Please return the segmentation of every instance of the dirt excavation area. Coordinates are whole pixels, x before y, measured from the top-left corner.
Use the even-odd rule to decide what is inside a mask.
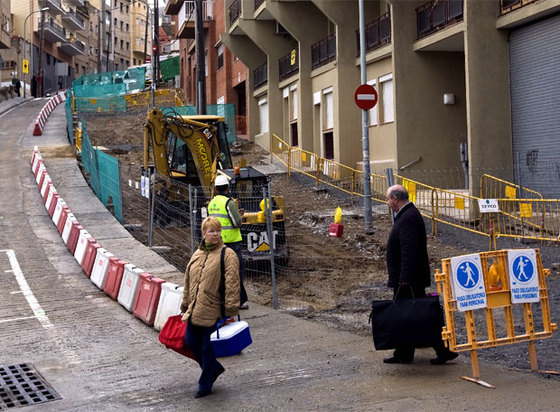
[[[277,299],[280,310],[337,328],[365,335],[372,335],[368,319],[372,299],[390,299],[392,293],[386,286],[387,278],[385,258],[386,244],[391,227],[391,219],[386,204],[372,202],[373,209],[372,218],[373,233],[366,235],[364,228],[363,205],[361,198],[352,199],[341,192],[326,186],[315,186],[315,180],[294,172],[291,177],[281,172],[271,174],[273,195],[285,196],[286,234],[290,252],[289,266],[276,270]],[[143,150],[143,127],[146,117],[145,110],[134,113],[116,116],[92,116],[87,118],[87,130],[93,145],[104,147],[107,153],[121,160],[121,180],[139,181]],[[428,250],[432,272],[441,267],[441,260],[455,256],[489,250],[488,238],[440,225],[436,236],[430,234],[430,222],[426,220],[428,235]],[[497,248],[540,248],[544,267],[553,269],[547,281],[552,322],[560,322],[560,249],[555,245],[531,244],[500,240]],[[479,358],[513,368],[526,370],[530,368],[527,342],[479,351]],[[554,333],[552,338],[538,341],[536,345],[539,369],[560,371],[559,333]],[[249,275],[246,280],[250,302],[272,306],[273,298],[270,276]],[[270,162],[270,154],[252,143],[244,142],[231,146],[235,165],[244,159],[247,165],[258,166]],[[330,237],[327,233],[337,206],[342,207],[344,231],[341,238]],[[457,334],[466,339],[464,316],[455,316]],[[498,334],[505,329],[502,309],[494,309]],[[539,304],[533,304],[537,331],[542,322]],[[516,332],[524,327],[523,314],[515,313]],[[485,326],[484,319],[477,319],[477,329]],[[543,378],[560,379],[556,375],[542,374]],[[438,292],[433,278],[430,292]],[[487,331],[482,331],[480,337],[486,336]]]

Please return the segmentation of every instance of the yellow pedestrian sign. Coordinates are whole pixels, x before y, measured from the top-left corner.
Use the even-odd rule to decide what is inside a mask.
[[[29,70],[28,71],[29,65],[29,64],[28,60],[24,59],[23,60],[23,65],[22,70],[24,74],[28,74]]]

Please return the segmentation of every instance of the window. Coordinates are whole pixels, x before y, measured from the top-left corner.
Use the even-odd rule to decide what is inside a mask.
[[[120,30],[123,31],[124,22],[122,21],[120,21]]]
[[[137,65],[137,61],[136,58],[133,58],[133,65]]]
[[[125,7],[126,13],[129,13],[129,7],[127,4]]]
[[[224,55],[223,44],[220,44],[217,48],[217,70],[218,70],[223,67],[224,59]]]
[[[268,112],[268,104],[266,99],[262,99],[258,101],[259,111],[260,133],[260,134],[265,133],[269,131]]]
[[[376,126],[378,123],[378,114],[379,100],[378,103],[373,108],[369,110],[369,126]],[[377,83],[376,79],[367,82],[367,84],[371,85],[372,86],[377,90]]]
[[[297,88],[293,85],[290,89],[291,108],[290,117],[291,120],[297,120],[298,118],[298,97]]]
[[[126,49],[129,50],[130,48],[130,44],[127,40],[126,45]]]
[[[334,112],[332,87],[323,90],[324,107],[323,118],[323,130],[332,130],[334,126]]]
[[[393,85],[392,74],[388,74],[380,78],[379,81],[381,86],[383,117],[383,123],[388,123],[394,121],[394,112],[393,89]]]
[[[120,48],[123,49],[124,44],[124,40],[121,39],[120,42]]]
[[[205,67],[205,77],[209,76],[208,75],[208,53],[209,52],[205,51],[205,57],[204,61]]]
[[[114,18],[114,26],[116,27],[118,22],[117,18]]]
[[[123,12],[123,9],[124,5],[121,1],[120,6],[120,12]]]
[[[129,23],[126,23],[126,30],[128,33],[129,29]]]

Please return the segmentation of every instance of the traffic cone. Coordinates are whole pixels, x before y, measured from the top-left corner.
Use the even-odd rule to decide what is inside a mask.
[[[36,121],[33,133],[34,136],[37,136],[42,135],[42,130],[40,126],[38,121]]]

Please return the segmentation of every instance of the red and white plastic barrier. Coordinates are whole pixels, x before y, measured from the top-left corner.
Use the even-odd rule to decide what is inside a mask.
[[[62,239],[84,272],[96,286],[103,290],[106,294],[115,299],[128,311],[148,325],[153,325],[156,329],[160,330],[169,316],[179,314],[183,288],[147,273],[143,270],[128,262],[120,259],[101,247],[91,235],[80,224],[64,200],[55,188],[44,163],[39,148],[35,145],[30,163],[32,172],[45,207]]]
[[[66,101],[66,95],[62,93],[51,97],[45,105],[41,110],[35,122],[35,125],[33,133],[34,136],[42,135],[43,130],[44,126],[50,115],[56,106],[62,102]]]

